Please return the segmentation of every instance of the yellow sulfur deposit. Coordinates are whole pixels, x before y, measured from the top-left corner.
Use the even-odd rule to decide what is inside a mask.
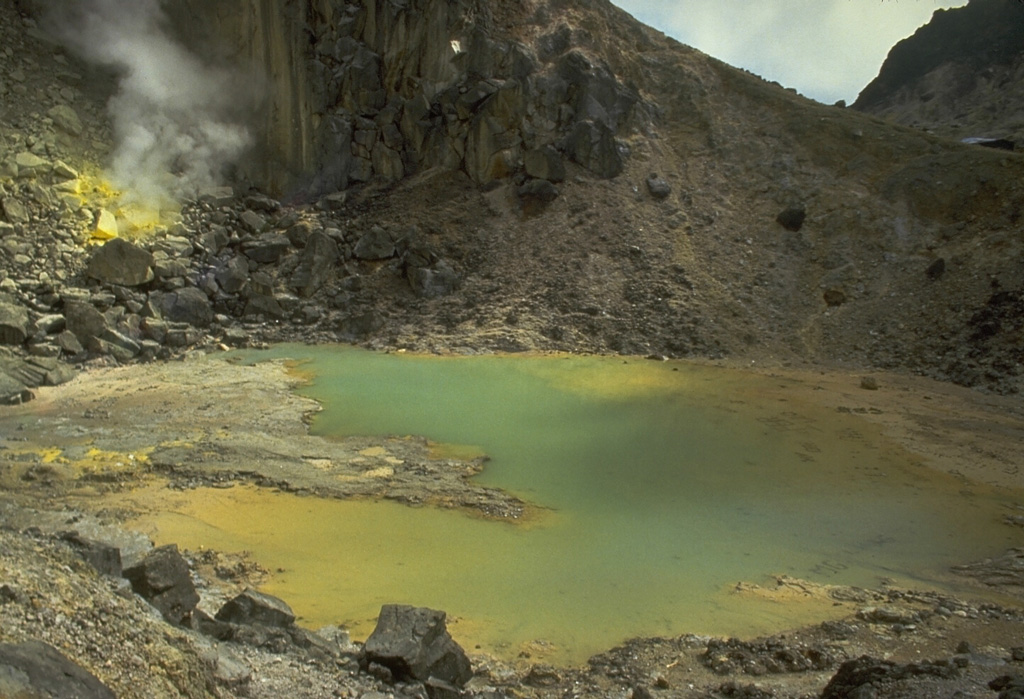
[[[99,209],[96,215],[96,223],[91,237],[102,240],[107,240],[118,237],[118,223],[115,215],[106,209]]]

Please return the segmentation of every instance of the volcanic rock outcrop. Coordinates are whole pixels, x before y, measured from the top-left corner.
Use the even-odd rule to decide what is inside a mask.
[[[0,287],[29,313],[7,312],[5,337],[41,359],[111,357],[117,361],[166,356],[206,342],[234,346],[253,340],[359,341],[380,348],[598,351],[661,356],[733,356],[759,361],[819,361],[908,370],[1002,391],[1020,391],[1024,242],[1014,233],[1024,207],[1024,161],[1019,154],[979,148],[891,125],[853,110],[817,104],[668,39],[603,0],[507,0],[383,0],[228,1],[167,3],[166,29],[203,59],[236,71],[235,86],[264,101],[249,113],[256,147],[238,166],[233,190],[205,191],[172,222],[137,240],[136,269],[105,270],[80,243],[93,236],[105,208],[90,202],[93,166],[112,130],[98,114],[118,75],[92,71],[48,43],[29,17],[22,35],[3,25],[4,39],[18,51],[1,56],[0,252],[8,265]],[[83,137],[68,136],[76,127],[64,106],[78,114]],[[118,212],[122,235],[130,235],[132,221]]]
[[[255,76],[255,84],[265,86],[267,105],[261,125],[262,144],[246,167],[254,183],[278,195],[302,192],[318,194],[373,180],[392,182],[431,168],[461,169],[478,185],[521,171],[524,158],[535,153],[561,153],[599,176],[608,178],[621,173],[624,147],[616,137],[644,107],[636,88],[620,81],[603,58],[583,46],[568,23],[556,20],[546,5],[520,0],[498,3],[475,0],[374,0],[363,3],[323,0],[283,3],[252,0],[244,3],[183,1],[172,8],[175,24],[196,51],[209,54],[212,47],[230,46],[230,58]]]
[[[877,77],[861,93],[852,107],[905,125],[923,128],[955,138],[986,138],[1014,140],[1024,144],[1024,5],[1014,0],[972,0],[963,7],[936,11],[930,22],[892,48]]]

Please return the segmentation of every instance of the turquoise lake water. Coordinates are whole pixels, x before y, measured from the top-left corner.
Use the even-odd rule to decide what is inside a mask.
[[[797,401],[761,400],[759,387],[775,379],[714,367],[633,359],[565,356],[440,357],[374,353],[351,348],[283,346],[247,359],[291,357],[315,378],[300,391],[323,403],[311,429],[321,435],[414,435],[491,457],[478,481],[508,490],[545,509],[532,527],[482,520],[454,512],[373,502],[314,502],[309,497],[278,508],[252,495],[223,502],[232,517],[268,522],[227,542],[211,533],[221,525],[209,513],[208,544],[241,546],[285,569],[267,588],[287,599],[310,625],[342,622],[364,630],[384,602],[399,602],[443,608],[455,619],[452,631],[489,651],[513,656],[526,644],[550,646],[553,657],[575,662],[632,636],[685,633],[747,634],[778,630],[800,620],[797,608],[734,593],[738,581],[761,583],[778,573],[819,582],[875,586],[884,578],[942,586],[946,567],[1020,544],[1018,534],[998,521],[1009,494],[988,493],[921,466],[864,420]],[[275,540],[269,531],[287,530]]]

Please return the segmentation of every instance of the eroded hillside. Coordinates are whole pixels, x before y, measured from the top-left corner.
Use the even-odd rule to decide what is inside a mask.
[[[252,1],[236,12],[222,2],[177,4],[160,28],[230,75],[260,106],[217,116],[248,128],[255,146],[234,168],[237,198],[217,192],[184,209],[180,222],[136,241],[156,255],[159,272],[131,282],[84,272],[73,249],[61,283],[20,284],[41,261],[15,247],[8,274],[33,317],[66,313],[69,287],[115,288],[115,330],[136,342],[166,342],[161,320],[198,326],[200,331],[174,333],[174,349],[209,336],[216,340],[311,338],[420,349],[547,349],[847,364],[902,369],[1009,392],[1020,389],[1022,246],[1019,232],[1024,162],[1019,155],[965,146],[847,110],[819,105],[668,39],[601,0],[503,3],[377,0],[281,3]],[[38,123],[18,117],[69,105],[83,119],[97,158],[106,150],[95,100],[112,91],[109,72],[86,71],[80,61],[82,35],[57,57],[75,67],[84,100],[64,105],[61,71],[43,72],[55,49],[35,30],[19,40],[52,87],[37,92],[12,90],[5,110],[6,160],[48,141],[24,135]],[[47,206],[32,199],[29,169],[5,180],[6,196],[43,215]],[[87,198],[63,215],[69,230],[89,230],[98,207]],[[8,240],[40,239],[30,217],[6,224]],[[83,331],[78,338],[86,351],[110,351]],[[14,53],[4,71],[11,77],[26,54]],[[124,358],[158,350],[138,343]],[[127,70],[116,60],[105,60],[114,76]],[[71,164],[88,170],[85,155]]]

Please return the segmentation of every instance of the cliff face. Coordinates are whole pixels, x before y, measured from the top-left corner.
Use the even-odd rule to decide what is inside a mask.
[[[245,168],[252,181],[276,194],[322,193],[373,180],[392,182],[431,168],[462,169],[480,185],[516,172],[529,152],[552,153],[551,146],[599,176],[610,177],[622,171],[622,152],[616,137],[630,122],[641,100],[636,90],[621,83],[603,61],[573,42],[573,30],[557,20],[558,11],[527,1],[496,3],[471,0],[370,0],[354,3],[332,0],[305,0],[287,3],[259,0],[243,2],[187,0],[171,9],[174,26],[195,51],[240,64],[255,88],[265,91],[258,148]],[[600,8],[605,13],[619,12],[609,5]]]
[[[194,275],[173,283],[198,287],[225,318],[271,309],[309,339],[365,341],[376,346],[429,350],[459,347],[741,357],[760,362],[794,360],[906,369],[1009,391],[1024,389],[1024,239],[1017,233],[1024,210],[1024,156],[961,144],[847,109],[822,106],[672,41],[601,0],[240,0],[182,0],[165,6],[173,33],[205,59],[201,67],[232,68],[239,106],[255,135],[255,149],[239,167],[236,191],[263,190],[281,201],[202,199],[181,224],[203,242]],[[1,166],[26,151],[64,157],[57,126],[33,115],[78,110],[90,137],[71,140],[90,147],[110,139],[97,97],[113,88],[56,69],[54,89],[31,91],[49,48],[33,64],[12,57],[0,75]],[[9,176],[0,184],[18,195],[15,204],[38,208],[34,193]],[[118,127],[116,99],[106,111]]]
[[[1024,135],[1024,35],[1024,5],[1014,0],[973,0],[961,8],[937,11],[929,23],[892,48],[878,75],[860,94],[852,107],[905,125],[923,128],[954,138],[977,137],[1023,139]]]

